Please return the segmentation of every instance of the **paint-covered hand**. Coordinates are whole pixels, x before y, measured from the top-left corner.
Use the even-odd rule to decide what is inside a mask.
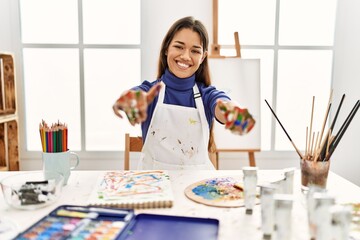
[[[145,121],[147,117],[147,107],[154,99],[158,94],[161,87],[160,82],[151,88],[148,92],[146,92],[139,90],[128,90],[123,93],[116,101],[113,106],[113,111],[118,117],[123,118],[120,112],[121,111],[125,112],[127,117],[129,121],[133,126],[138,123]]]
[[[221,112],[224,116],[225,120],[225,128],[230,130],[231,131],[236,134],[243,135],[249,132],[253,129],[254,126],[256,121],[254,120],[252,116],[246,108],[241,108],[233,103],[234,102],[225,102],[227,101],[218,100],[217,104]]]

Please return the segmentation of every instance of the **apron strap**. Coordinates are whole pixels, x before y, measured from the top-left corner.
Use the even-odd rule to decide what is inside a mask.
[[[208,147],[209,135],[209,127],[208,122],[206,118],[203,102],[201,96],[201,92],[200,94],[199,89],[196,83],[195,84],[193,88],[195,103],[199,113],[201,121],[203,135],[204,145],[207,150]]]
[[[158,99],[157,104],[161,103],[160,104],[162,105],[164,101],[165,90],[166,86],[162,80],[160,83],[161,84],[161,88],[158,95]]]

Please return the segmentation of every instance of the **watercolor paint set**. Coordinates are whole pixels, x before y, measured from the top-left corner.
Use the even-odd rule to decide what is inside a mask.
[[[79,240],[86,239],[106,239],[125,240],[144,239],[153,240],[178,239],[201,239],[216,240],[218,236],[219,221],[215,219],[178,216],[164,215],[141,213],[136,215],[133,209],[125,209],[102,207],[83,206],[71,205],[62,205],[53,210],[47,215],[18,235],[15,239],[19,240],[46,239],[62,240],[63,239]]]

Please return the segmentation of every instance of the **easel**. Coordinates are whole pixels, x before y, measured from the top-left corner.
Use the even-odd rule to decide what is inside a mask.
[[[211,46],[211,55],[208,57],[213,58],[225,58],[225,56],[221,56],[220,53],[221,44],[220,46],[218,43],[218,0],[213,0],[213,42]],[[237,57],[241,58],[241,53],[239,39],[238,32],[234,32],[236,54],[237,55],[232,57]]]
[[[216,169],[219,169],[219,156],[220,152],[248,152],[249,161],[249,165],[252,166],[256,166],[255,157],[255,152],[260,152],[260,149],[219,149],[217,148],[215,143],[214,142],[214,146],[211,146],[212,152],[210,152],[210,158],[213,163],[214,164]],[[211,46],[211,53],[209,57],[210,58],[225,58],[225,56],[221,56],[220,53],[221,45],[218,44],[218,0],[213,0],[213,42]],[[236,52],[236,56],[232,56],[230,57],[241,58],[241,53],[239,39],[238,32],[234,32],[235,46]]]

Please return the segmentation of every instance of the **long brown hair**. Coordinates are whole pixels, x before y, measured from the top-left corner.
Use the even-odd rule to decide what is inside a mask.
[[[209,39],[207,31],[205,27],[201,21],[197,20],[190,16],[179,19],[175,22],[170,28],[164,38],[161,47],[158,63],[158,68],[157,79],[160,79],[163,74],[168,67],[166,53],[173,38],[177,32],[183,29],[190,29],[195,32],[199,34],[203,49],[204,49],[204,53],[208,51]],[[211,85],[211,81],[209,69],[208,60],[206,56],[198,69],[195,74],[195,81],[204,83],[206,87],[207,86]],[[215,145],[213,135],[213,124],[210,129],[210,134],[208,147],[208,151],[212,153],[215,151]]]
[[[204,49],[204,53],[208,51],[209,39],[207,31],[204,25],[200,21],[193,18],[194,17],[188,16],[190,17],[185,17],[178,20],[171,26],[164,38],[161,47],[160,54],[158,62],[158,69],[157,78],[159,79],[164,73],[166,68],[168,68],[167,59],[166,53],[170,44],[174,37],[177,32],[183,29],[190,29],[195,32],[199,34],[203,49]],[[195,74],[196,78],[195,79],[199,82],[203,82],[208,87],[211,83],[207,58],[206,56]]]

